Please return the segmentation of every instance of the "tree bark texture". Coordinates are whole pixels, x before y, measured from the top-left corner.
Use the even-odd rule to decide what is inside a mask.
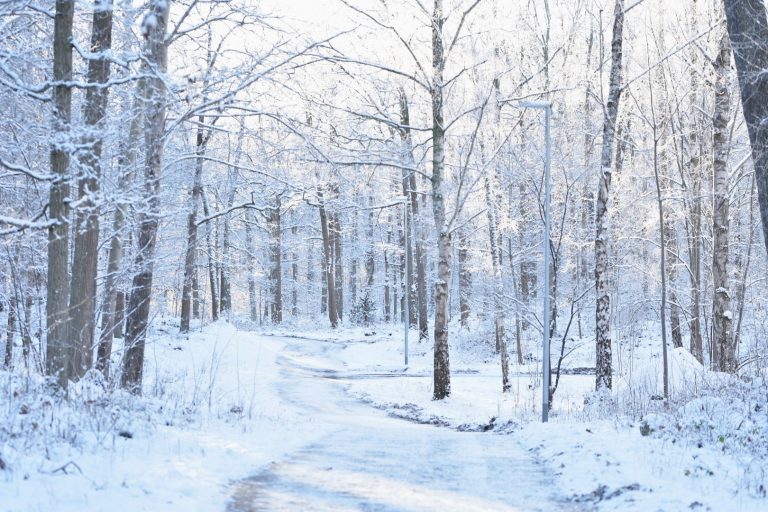
[[[319,210],[323,247],[323,264],[327,295],[327,310],[331,327],[335,329],[338,325],[339,318],[337,312],[336,288],[335,283],[333,257],[333,244],[331,238],[328,215],[325,204],[323,203],[322,194],[319,194],[320,198],[320,203]]]
[[[196,261],[198,238],[197,216],[202,194],[202,179],[206,140],[203,127],[205,122],[204,116],[199,116],[199,124],[196,131],[196,148],[195,169],[191,194],[191,201],[187,224],[187,241],[184,264],[184,273],[182,287],[182,293],[180,327],[180,333],[189,333],[192,308],[192,294],[193,280],[196,272]]]
[[[75,210],[74,247],[70,286],[69,321],[68,326],[70,349],[71,378],[79,379],[92,367],[95,344],[96,304],[96,282],[98,267],[99,217],[99,194],[101,182],[101,159],[109,88],[104,86],[87,88],[84,109],[85,133],[82,142],[83,147],[78,154],[78,206]],[[97,0],[94,6],[90,52],[95,55],[88,61],[88,84],[105,84],[109,80],[110,62],[104,55],[111,49],[112,29],[112,0]]]
[[[613,150],[620,96],[622,91],[622,55],[624,16],[624,0],[616,0],[611,48],[611,67],[608,97],[604,110],[603,133],[603,141],[601,157],[601,169],[596,201],[595,272],[596,294],[596,389],[606,388],[612,389],[612,358],[608,264],[608,205],[613,163]]]
[[[52,144],[50,156],[51,173],[55,178],[50,187],[48,216],[56,222],[48,230],[48,254],[46,320],[47,334],[46,357],[46,371],[48,375],[55,376],[61,386],[66,388],[70,377],[68,356],[71,352],[67,336],[69,295],[68,265],[69,261],[69,179],[68,172],[70,160],[70,133],[72,91],[68,84],[72,79],[72,39],[74,8],[74,0],[55,0],[53,56],[53,80],[58,84],[53,87]]]
[[[715,99],[713,119],[713,170],[714,174],[713,223],[713,285],[714,289],[713,306],[713,360],[718,370],[735,374],[737,367],[736,350],[732,328],[731,288],[728,271],[729,249],[729,207],[730,197],[729,190],[728,149],[730,109],[730,63],[731,59],[730,42],[726,33],[721,40],[719,53],[715,63],[716,80],[715,85]]]
[[[146,40],[146,56],[145,72],[153,71],[155,75],[147,79],[146,93],[143,104],[146,113],[144,122],[145,152],[145,195],[148,209],[140,217],[140,222],[136,263],[137,272],[133,279],[126,326],[125,349],[121,386],[136,395],[141,392],[146,334],[149,320],[156,242],[160,212],[159,197],[166,110],[166,89],[163,75],[167,69],[167,44],[165,38],[170,2],[166,0],[153,0],[150,11],[142,26]]]
[[[270,313],[270,317],[273,324],[278,324],[282,322],[283,318],[282,276],[282,272],[281,204],[280,196],[276,196],[273,207],[269,211],[267,220],[270,237],[270,258],[271,262],[270,281],[272,300]]]
[[[432,196],[434,221],[437,232],[437,247],[438,267],[435,285],[434,357],[434,399],[440,400],[449,396],[451,391],[448,334],[449,287],[451,279],[451,233],[447,224],[444,185],[445,146],[444,103],[444,74],[445,60],[443,34],[443,0],[435,0],[432,22],[432,69],[433,75],[431,87],[432,105]]]
[[[768,117],[768,75],[765,71],[768,67],[768,20],[765,4],[762,0],[724,0],[727,27],[737,71],[744,117],[746,122],[752,150],[752,158],[756,176],[764,243],[768,250],[768,125],[765,121]]]

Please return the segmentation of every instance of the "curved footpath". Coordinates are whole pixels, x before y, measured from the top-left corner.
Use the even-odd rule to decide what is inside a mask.
[[[273,385],[278,395],[290,408],[298,411],[327,435],[269,465],[265,470],[233,484],[228,512],[275,511],[433,511],[526,511],[577,510],[576,505],[560,498],[552,480],[517,443],[514,437],[489,433],[461,432],[390,417],[385,413],[351,398],[344,390],[349,374],[337,372],[342,343],[307,339],[286,339],[289,343],[277,360],[279,371]]]

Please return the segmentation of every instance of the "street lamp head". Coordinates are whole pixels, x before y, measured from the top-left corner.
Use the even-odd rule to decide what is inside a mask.
[[[553,106],[551,101],[527,101],[519,103],[519,106],[523,108],[547,109],[549,109]]]

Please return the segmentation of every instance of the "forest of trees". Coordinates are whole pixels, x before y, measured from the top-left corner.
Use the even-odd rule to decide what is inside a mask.
[[[155,317],[177,318],[181,334],[207,322],[236,317],[253,326],[323,322],[330,327],[402,322],[405,313],[422,343],[434,344],[434,399],[450,395],[450,326],[472,330],[485,321],[491,328],[506,391],[509,365],[537,358],[543,329],[549,329],[554,365],[580,342],[595,345],[596,390],[612,388],[618,342],[641,325],[653,324],[664,352],[681,346],[711,369],[732,373],[763,368],[766,355],[768,191],[768,24],[763,0],[328,0],[324,20],[310,26],[270,14],[270,1],[150,0],[138,3],[107,0],[12,0],[0,3],[0,317],[5,323],[0,364],[50,376],[63,387],[94,370],[135,394],[141,390],[146,334]],[[550,244],[544,248],[544,113],[523,106],[530,99],[552,102],[552,223]],[[540,304],[544,293],[551,294],[550,325],[544,327]],[[543,250],[551,255],[550,282],[543,283]]]

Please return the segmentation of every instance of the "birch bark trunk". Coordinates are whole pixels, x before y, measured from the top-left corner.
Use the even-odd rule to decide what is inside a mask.
[[[715,62],[716,79],[715,84],[715,101],[713,119],[713,162],[714,184],[713,225],[713,285],[714,289],[713,306],[713,360],[720,371],[734,373],[737,367],[736,350],[732,328],[731,288],[728,271],[729,247],[729,173],[727,161],[729,150],[728,144],[729,132],[728,128],[730,116],[730,63],[731,57],[730,42],[726,33],[721,39],[719,53]]]
[[[435,285],[434,357],[434,399],[440,400],[449,396],[451,391],[448,337],[448,323],[449,291],[451,260],[451,234],[447,223],[443,179],[445,160],[444,93],[444,70],[445,62],[443,32],[443,0],[435,0],[432,21],[432,67],[433,77],[431,86],[432,104],[432,191],[433,213],[437,237],[438,270]]]
[[[615,0],[614,19],[611,49],[611,68],[608,97],[604,110],[603,133],[603,141],[601,157],[601,169],[597,194],[596,209],[595,265],[596,301],[596,390],[603,388],[612,389],[612,354],[610,320],[610,302],[608,272],[608,205],[613,163],[613,150],[620,96],[622,91],[622,57],[624,14],[624,0]]]

